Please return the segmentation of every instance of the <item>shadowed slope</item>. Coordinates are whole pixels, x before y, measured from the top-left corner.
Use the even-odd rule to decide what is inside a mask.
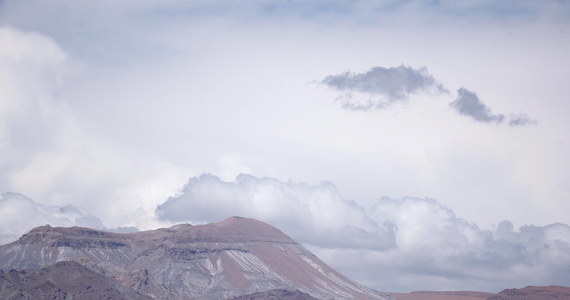
[[[104,276],[90,270],[77,262],[69,261],[65,262],[59,262],[49,267],[32,270],[24,270],[20,271],[12,270],[8,272],[0,271],[0,299],[120,299],[124,298],[129,299],[150,299],[150,298],[137,293],[119,284]]]

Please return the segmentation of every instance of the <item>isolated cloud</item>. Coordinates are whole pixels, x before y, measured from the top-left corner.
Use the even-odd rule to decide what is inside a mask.
[[[283,182],[270,178],[258,178],[247,175],[240,175],[235,182],[225,182],[212,175],[204,175],[190,180],[177,196],[170,198],[156,209],[159,219],[178,222],[204,222],[219,221],[233,215],[241,215],[260,219],[274,225],[304,244],[351,277],[380,289],[433,288],[473,289],[478,288],[488,290],[530,284],[568,284],[570,257],[570,226],[562,224],[554,224],[546,226],[524,226],[517,230],[509,221],[502,222],[494,230],[482,230],[476,225],[458,217],[452,210],[434,200],[425,198],[379,199],[374,206],[366,209],[341,197],[333,185],[329,183],[313,186],[291,182]]]
[[[500,124],[504,119],[504,115],[500,114],[492,114],[491,109],[482,102],[475,93],[464,88],[460,88],[458,91],[458,98],[450,104],[456,111],[463,115],[470,117],[479,122],[489,123],[493,123]]]
[[[523,114],[511,116],[509,123],[510,126],[520,126],[535,125],[539,122],[537,120],[533,119],[529,116],[528,115],[523,113]]]
[[[103,225],[99,219],[93,216],[87,215],[71,205],[63,206],[49,206],[38,203],[20,194],[14,193],[4,193],[0,195],[0,244],[4,244],[16,240],[23,234],[35,227],[48,224],[52,226],[81,226],[99,229],[103,229]]]
[[[363,73],[357,73],[347,72],[340,74],[326,76],[320,83],[339,91],[346,92],[343,96],[336,99],[341,102],[344,108],[355,110],[382,109],[394,103],[408,99],[410,95],[427,90],[434,89],[441,93],[446,91],[425,68],[415,69],[402,65],[401,66],[388,68],[382,67],[374,67]],[[358,100],[354,97],[354,93],[360,93],[371,97],[364,101]]]

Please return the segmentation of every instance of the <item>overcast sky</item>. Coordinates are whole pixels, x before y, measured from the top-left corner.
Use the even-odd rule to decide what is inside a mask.
[[[41,0],[0,0],[0,193],[0,243],[10,242],[36,225],[88,226],[111,229],[152,229],[180,222],[199,223],[218,221],[233,215],[255,217],[279,227],[341,272],[366,285],[385,291],[463,289],[497,291],[504,288],[549,284],[570,285],[570,205],[570,95],[570,1],[390,1],[260,0],[242,1],[132,0],[109,1]]]

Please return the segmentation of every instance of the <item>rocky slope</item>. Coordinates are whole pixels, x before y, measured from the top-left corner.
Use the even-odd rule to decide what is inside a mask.
[[[45,288],[54,293],[74,295],[77,290],[83,290],[84,281],[98,281],[96,287],[113,295],[120,292],[121,298],[130,299],[156,298],[161,299],[225,299],[245,295],[255,297],[255,293],[275,290],[296,291],[294,296],[304,297],[303,293],[319,299],[389,299],[390,295],[372,290],[351,281],[329,267],[300,245],[277,229],[259,221],[244,218],[232,217],[222,222],[196,226],[185,224],[158,230],[124,234],[106,232],[85,228],[54,228],[47,226],[35,228],[15,242],[0,247],[0,269],[6,274],[16,275],[13,270],[32,272],[35,282],[47,283]],[[77,270],[66,274],[83,274],[93,279],[85,280],[76,276],[68,278],[77,287],[72,289],[51,277],[36,275],[57,272],[63,267]],[[20,272],[10,280],[3,280],[0,292],[37,287],[21,282],[26,276]],[[75,262],[68,265],[56,264],[64,261]]]
[[[116,283],[102,275],[92,271],[77,262],[71,261],[59,262],[49,267],[32,270],[23,270],[19,271],[13,270],[6,272],[0,270],[0,299],[119,299],[123,298],[134,299],[151,299],[150,297],[144,296],[133,291]]]

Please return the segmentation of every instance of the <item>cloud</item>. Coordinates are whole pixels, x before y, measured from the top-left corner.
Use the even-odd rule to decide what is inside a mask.
[[[88,113],[80,109],[85,95],[106,88],[82,87],[92,92],[66,99],[65,94],[76,85],[83,86],[82,64],[74,60],[64,48],[51,37],[41,33],[21,30],[11,27],[0,27],[0,137],[0,192],[20,191],[41,204],[61,206],[72,204],[83,211],[101,217],[105,224],[112,226],[149,226],[155,206],[175,191],[188,177],[187,169],[178,180],[179,168],[161,158],[151,157],[139,150],[128,151],[131,146],[115,142],[100,128],[105,121],[90,119],[94,106],[89,106]],[[114,122],[113,118],[107,118],[120,102],[119,100],[106,107],[107,112],[104,117],[107,122]],[[137,208],[144,208],[151,215],[144,220]],[[123,139],[129,138],[129,134],[122,134]],[[113,89],[113,94],[121,89]],[[99,100],[95,105],[102,105]]]
[[[553,224],[545,226],[526,225],[516,230],[511,222],[503,221],[492,230],[482,230],[478,226],[456,216],[452,210],[431,199],[406,198],[399,200],[384,198],[377,202],[370,212],[370,216],[373,220],[393,223],[397,226],[396,250],[372,253],[368,262],[384,269],[387,274],[401,274],[401,278],[384,278],[394,286],[399,279],[401,285],[415,286],[419,289],[429,288],[430,280],[432,285],[439,280],[447,282],[445,287],[438,286],[438,288],[467,289],[465,288],[490,290],[523,285],[568,284],[570,269],[566,268],[570,262],[570,226],[563,224]],[[423,283],[419,282],[422,276],[424,280],[431,279]],[[373,276],[371,271],[367,276]],[[417,277],[413,280],[408,278]]]
[[[284,230],[301,242],[326,247],[386,249],[394,246],[393,239],[394,233],[391,224],[376,224],[366,216],[364,210],[353,202],[346,200],[339,196],[333,184],[326,183],[316,186],[309,186],[304,184],[291,182],[286,183],[270,178],[258,178],[243,174],[238,176],[234,182],[226,182],[213,175],[203,175],[189,180],[178,196],[172,197],[156,209],[159,219],[174,222],[196,222],[200,223],[218,221],[234,215],[257,218]]]
[[[488,123],[494,123],[499,124],[505,119],[504,115],[500,114],[493,114],[490,108],[485,105],[478,97],[475,93],[463,88],[458,89],[458,98],[450,104],[456,111],[463,115],[470,117],[479,122]]]
[[[260,219],[277,227],[308,247],[335,267],[355,279],[382,290],[437,289],[471,289],[498,290],[508,287],[532,284],[568,284],[570,257],[570,225],[554,224],[546,226],[524,226],[516,230],[510,221],[504,221],[491,230],[485,230],[457,216],[454,211],[432,199],[424,198],[380,199],[373,206],[365,208],[343,198],[331,183],[325,183],[315,186],[292,182],[283,182],[270,178],[258,178],[248,175],[239,175],[234,182],[225,182],[210,174],[190,179],[177,196],[171,198],[155,209],[159,218],[166,221],[199,223],[222,220],[235,214]]]
[[[450,104],[456,111],[463,115],[470,117],[479,122],[500,124],[505,120],[505,116],[502,114],[495,114],[491,112],[491,109],[482,102],[475,93],[464,88],[460,88],[458,91],[458,98]],[[511,126],[521,126],[534,125],[538,123],[535,119],[533,119],[524,113],[519,115],[514,115],[510,117],[509,124]]]
[[[509,123],[510,126],[520,126],[535,125],[539,122],[537,120],[533,119],[526,114],[524,113],[519,115],[511,116]]]
[[[388,68],[382,67],[374,67],[363,73],[357,73],[347,72],[340,74],[326,76],[320,83],[339,91],[346,92],[343,96],[338,97],[337,101],[341,102],[344,108],[354,110],[368,110],[373,108],[382,109],[395,103],[406,100],[413,94],[434,89],[440,92],[447,92],[443,86],[438,83],[425,67],[419,69],[415,69],[402,65],[401,66]],[[355,93],[358,93],[373,97],[363,101],[356,100]]]
[[[98,218],[86,214],[71,205],[63,206],[49,206],[38,203],[18,193],[4,193],[0,195],[0,244],[4,244],[15,240],[28,231],[35,227],[49,224],[53,226],[80,226],[100,229],[105,228]]]
[[[413,94],[434,90],[440,93],[449,93],[446,89],[434,79],[425,67],[417,69],[402,65],[397,67],[386,68],[382,67],[374,67],[363,73],[346,72],[341,74],[326,76],[320,83],[344,93],[335,99],[343,108],[355,111],[359,110],[366,111],[372,109],[384,109],[398,102],[406,101]],[[457,99],[449,104],[459,113],[469,117],[478,122],[501,124],[506,117],[502,114],[496,114],[492,112],[490,107],[484,104],[474,92],[462,87],[457,92]],[[538,124],[525,113],[510,117],[509,126],[522,126]]]

